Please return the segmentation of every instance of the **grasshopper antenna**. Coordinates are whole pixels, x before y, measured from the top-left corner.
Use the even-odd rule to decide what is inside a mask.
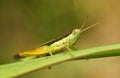
[[[87,22],[88,18],[88,17],[87,15],[83,22],[80,28],[80,30],[82,30]]]
[[[101,22],[98,22],[94,24],[89,26],[88,27],[83,29],[81,32],[83,32],[99,24]]]

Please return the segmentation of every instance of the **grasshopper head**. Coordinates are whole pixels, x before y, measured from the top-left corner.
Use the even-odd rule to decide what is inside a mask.
[[[78,29],[74,29],[72,33],[75,34],[80,32],[82,30]]]

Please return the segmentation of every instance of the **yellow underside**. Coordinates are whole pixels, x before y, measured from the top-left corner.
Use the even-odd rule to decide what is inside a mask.
[[[47,54],[48,52],[47,47],[49,46],[41,46],[43,47],[36,48],[32,50],[23,52],[18,53],[22,56],[27,55],[33,56],[38,55],[40,55]]]

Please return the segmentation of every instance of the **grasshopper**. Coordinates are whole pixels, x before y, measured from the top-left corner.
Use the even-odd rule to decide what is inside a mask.
[[[87,21],[88,17],[86,17],[86,18],[83,22],[81,26],[81,28],[75,29],[71,32],[61,37],[51,40],[48,42],[43,44],[37,48],[27,51],[19,52],[13,57],[16,59],[29,59],[38,57],[44,55],[51,55],[51,56],[55,53],[57,53],[63,51],[67,49],[67,50],[72,51],[71,48],[76,43],[80,36],[82,32],[83,32],[89,29],[98,24],[99,23],[92,24],[94,25],[89,26],[86,28],[84,28],[85,25]]]

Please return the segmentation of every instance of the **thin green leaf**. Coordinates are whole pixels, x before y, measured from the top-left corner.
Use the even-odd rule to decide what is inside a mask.
[[[47,56],[42,58],[38,58],[24,61],[20,61],[15,63],[13,63],[2,65],[0,67],[0,77],[2,78],[6,78],[15,77],[29,72],[34,71],[34,70],[43,68],[52,66],[52,65],[67,61],[67,60],[80,59],[85,59],[94,58],[101,57],[120,56],[120,44],[113,44],[115,45],[111,45],[98,47],[87,49],[76,51],[75,50],[72,54],[69,52],[65,53],[67,52],[57,54],[52,56]]]

